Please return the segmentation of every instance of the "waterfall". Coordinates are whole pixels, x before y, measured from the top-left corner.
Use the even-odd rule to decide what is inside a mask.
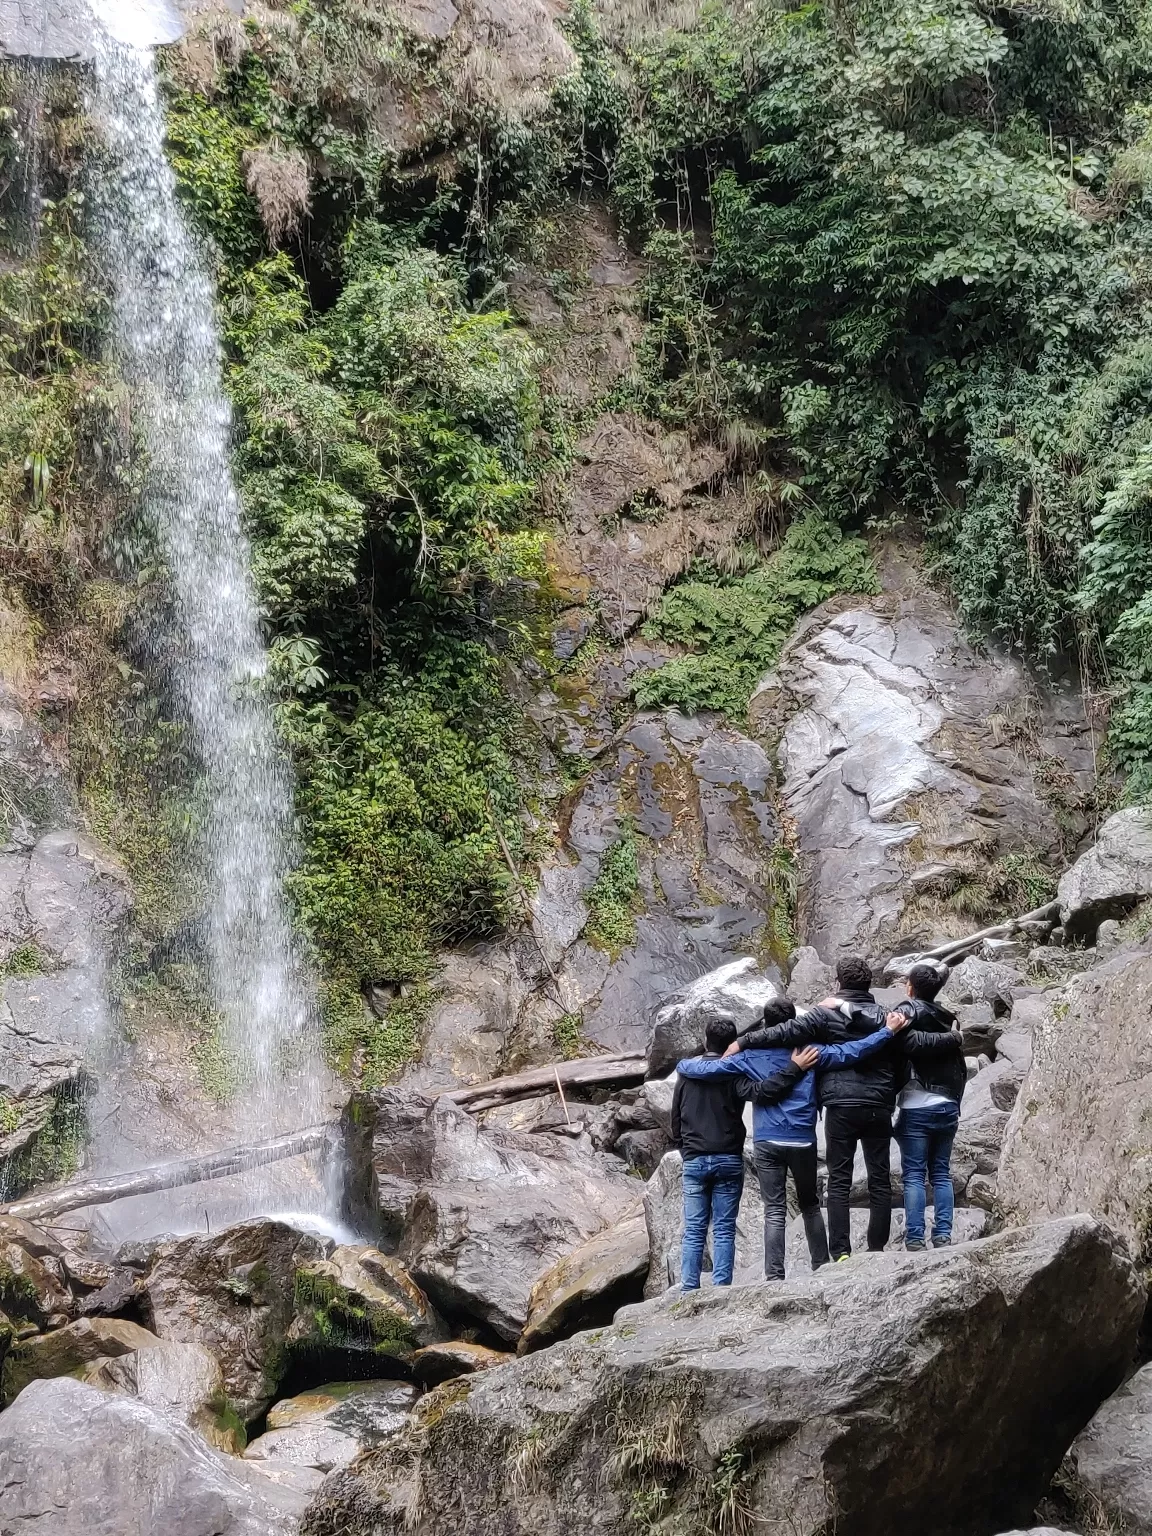
[[[291,780],[266,694],[267,665],[250,573],[250,554],[229,462],[231,414],[221,383],[222,356],[214,315],[214,283],[183,216],[164,149],[164,119],[152,54],[123,40],[124,28],[110,24],[99,29],[90,74],[90,107],[100,141],[90,201],[96,248],[112,292],[112,346],[131,401],[133,438],[142,458],[141,516],[167,570],[170,622],[161,657],[202,771],[206,823],[203,834],[204,928],[211,996],[242,1078],[245,1127],[258,1135],[323,1117],[315,1001],[296,947],[283,891],[292,849]]]

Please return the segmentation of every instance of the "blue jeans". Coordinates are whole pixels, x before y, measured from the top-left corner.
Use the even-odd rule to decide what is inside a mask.
[[[906,1221],[906,1241],[923,1243],[925,1235],[926,1181],[931,1183],[934,1196],[933,1242],[950,1239],[953,1225],[954,1194],[949,1165],[959,1118],[959,1104],[950,1101],[920,1108],[901,1108],[894,1134],[900,1144]]]
[[[731,1285],[734,1270],[736,1225],[744,1178],[744,1161],[741,1155],[710,1154],[686,1158],[683,1164],[683,1203],[684,1225],[682,1248],[681,1281],[683,1291],[698,1289],[710,1218],[713,1237],[713,1285]]]

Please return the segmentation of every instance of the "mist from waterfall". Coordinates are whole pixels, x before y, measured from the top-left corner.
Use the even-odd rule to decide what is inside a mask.
[[[112,292],[113,355],[130,395],[133,441],[144,473],[138,512],[166,571],[169,623],[156,645],[156,665],[165,672],[202,772],[204,913],[203,940],[212,1002],[242,1087],[234,1121],[249,1140],[321,1119],[324,1088],[314,995],[295,943],[283,892],[292,852],[291,780],[267,696],[267,666],[250,572],[250,553],[229,461],[231,414],[221,381],[222,356],[214,315],[215,285],[180,208],[173,174],[165,157],[163,112],[152,53],[125,42],[123,26],[100,27],[88,85],[97,138],[89,207],[97,253]]]

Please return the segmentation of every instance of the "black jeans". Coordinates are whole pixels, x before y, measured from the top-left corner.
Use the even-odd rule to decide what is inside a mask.
[[[888,1110],[853,1105],[849,1106],[829,1106],[824,1110],[827,1148],[828,1190],[827,1200],[829,1241],[832,1259],[851,1254],[849,1207],[856,1143],[862,1144],[867,1170],[869,1203],[868,1250],[882,1250],[890,1238],[892,1197],[890,1171],[891,1116]]]
[[[787,1215],[786,1176],[791,1171],[806,1234],[813,1270],[829,1261],[829,1248],[819,1201],[817,1178],[817,1150],[815,1144],[794,1147],[765,1142],[755,1142],[754,1155],[764,1211],[764,1274],[766,1280],[785,1279],[785,1242]]]

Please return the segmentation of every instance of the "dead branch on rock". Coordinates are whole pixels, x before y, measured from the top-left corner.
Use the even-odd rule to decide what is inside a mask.
[[[473,1113],[528,1098],[541,1097],[564,1088],[617,1085],[644,1080],[647,1068],[646,1056],[641,1055],[604,1056],[553,1063],[476,1085],[452,1091],[442,1096]]]
[[[0,1213],[32,1221],[42,1220],[68,1211],[234,1175],[256,1167],[313,1151],[322,1146],[330,1131],[329,1127],[320,1125],[278,1136],[260,1143],[228,1149],[194,1158],[178,1160],[130,1172],[78,1181],[40,1195],[0,1205]]]
[[[916,963],[932,962],[951,966],[977,948],[987,939],[1010,938],[1031,924],[1047,924],[1054,927],[1059,911],[1059,903],[1054,901],[1022,915],[985,928],[962,939],[947,941],[931,949],[916,953],[893,956],[884,966],[885,976],[903,975]]]

